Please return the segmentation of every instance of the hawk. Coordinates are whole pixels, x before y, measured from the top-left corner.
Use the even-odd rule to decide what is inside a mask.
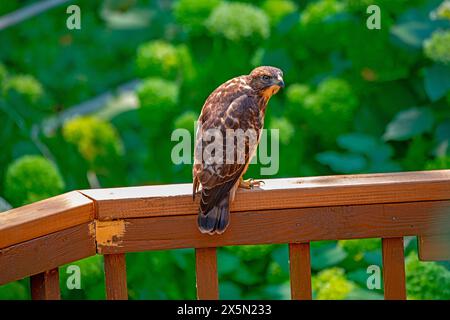
[[[272,95],[276,94],[284,86],[283,73],[280,69],[269,66],[256,67],[249,75],[239,76],[225,82],[212,92],[205,102],[199,117],[195,144],[193,174],[193,199],[201,185],[200,204],[198,218],[198,226],[201,233],[216,234],[222,234],[229,224],[230,216],[230,204],[234,199],[235,193],[238,187],[251,188],[260,185],[261,181],[254,181],[253,179],[243,180],[243,176],[255,152],[261,136],[267,104]],[[238,135],[229,138],[227,133],[234,132],[253,133],[254,139],[252,139],[252,134],[246,134],[240,144]],[[212,135],[206,134],[212,131]]]

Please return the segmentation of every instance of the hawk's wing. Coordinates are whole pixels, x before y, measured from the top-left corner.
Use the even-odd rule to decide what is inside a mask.
[[[214,91],[205,103],[199,120],[197,137],[195,149],[195,160],[193,172],[194,178],[194,197],[200,183],[202,187],[200,209],[201,213],[206,213],[210,210],[220,201],[224,198],[242,175],[251,159],[250,158],[256,149],[259,135],[262,126],[259,114],[259,108],[255,97],[245,90],[239,90],[240,86],[229,92],[220,89],[228,83],[226,83]],[[208,129],[217,129],[222,134],[223,140],[222,157],[223,161],[219,163],[206,159],[204,150],[209,144],[214,142],[214,139],[208,140],[203,138]],[[233,143],[233,159],[232,163],[225,163],[227,148],[226,134],[227,129],[240,129],[244,132],[249,132],[257,135],[256,139],[246,136],[243,143],[239,143],[238,139],[234,139]],[[238,161],[237,155],[240,151],[243,156],[243,161]]]

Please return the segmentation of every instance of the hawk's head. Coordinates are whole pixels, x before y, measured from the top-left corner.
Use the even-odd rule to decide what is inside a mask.
[[[261,95],[263,95],[269,98],[274,94],[276,94],[279,90],[281,88],[285,86],[283,78],[283,72],[279,69],[275,67],[267,66],[262,66],[254,69],[249,75],[250,79],[250,86]]]

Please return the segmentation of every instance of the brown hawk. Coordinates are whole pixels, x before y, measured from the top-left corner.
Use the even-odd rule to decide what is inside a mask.
[[[284,87],[283,74],[280,69],[268,66],[261,66],[253,70],[250,74],[237,77],[227,81],[212,92],[204,104],[199,118],[195,145],[193,175],[193,199],[201,184],[201,197],[198,218],[198,227],[202,233],[219,234],[224,232],[229,223],[230,201],[232,203],[237,187],[252,188],[260,183],[251,179],[244,181],[242,178],[256,150],[262,131],[267,103],[272,95],[278,92],[280,87]],[[245,133],[242,140],[237,134],[233,136],[227,134],[231,132]]]

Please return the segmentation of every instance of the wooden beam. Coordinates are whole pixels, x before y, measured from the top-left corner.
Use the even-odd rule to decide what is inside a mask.
[[[418,251],[419,259],[423,261],[445,261],[450,260],[450,234],[439,234],[437,235],[426,235],[418,237]]]
[[[80,193],[74,191],[28,205],[7,211],[0,214],[0,249],[53,233],[59,231],[88,222],[93,221],[94,217],[94,206],[93,201]]]
[[[307,243],[289,243],[289,257],[290,273],[291,295],[292,300],[312,300],[311,276],[310,253],[310,246],[309,242]]]
[[[54,269],[37,274],[30,277],[31,296],[33,300],[60,300],[59,274],[58,268],[54,268]]]
[[[96,254],[94,227],[92,223],[86,223],[81,225],[73,227],[31,240],[6,248],[0,250],[0,285],[36,274],[51,270],[67,263],[85,258]]]
[[[127,300],[128,298],[127,282],[126,267],[126,263],[125,254],[108,254],[104,256],[105,281],[106,291],[106,298],[109,300]]]
[[[371,205],[347,206],[257,211],[232,213],[230,225],[225,233],[213,236],[200,233],[197,226],[197,215],[168,216],[122,220],[116,234],[110,234],[107,238],[111,241],[98,242],[98,252],[103,253],[120,253],[138,251],[186,248],[218,247],[232,245],[283,243],[298,243],[311,241],[345,239],[412,236],[417,235],[432,234],[441,227],[442,219],[440,212],[450,209],[450,201],[437,201],[433,202],[402,203]],[[445,218],[450,222],[450,215]]]
[[[218,300],[219,298],[218,280],[217,263],[217,255],[216,248],[196,248],[195,252],[196,254],[196,276],[197,298],[200,300]]]
[[[382,242],[383,272],[384,296],[386,300],[406,300],[405,268],[403,238],[401,237],[394,238],[383,238]]]
[[[232,211],[243,211],[317,207],[369,204],[392,203],[439,200],[450,200],[450,170],[428,171],[378,174],[346,175],[265,180],[265,185],[261,188],[250,190],[239,190],[231,207]],[[166,215],[187,215],[196,214],[198,209],[198,197],[196,202],[192,202],[192,184],[186,184],[119,188],[84,190],[80,191],[98,203],[98,219],[105,220],[146,217]]]

